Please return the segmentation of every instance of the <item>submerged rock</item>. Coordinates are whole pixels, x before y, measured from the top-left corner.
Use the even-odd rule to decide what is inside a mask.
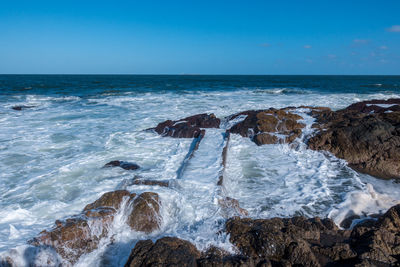
[[[302,131],[301,129],[305,127],[305,124],[297,122],[304,118],[292,112],[288,109],[279,109],[279,110],[271,108],[267,110],[252,110],[243,112],[236,114],[229,119],[232,120],[240,116],[247,116],[244,120],[232,126],[229,132],[239,134],[244,137],[250,137],[257,145],[283,143],[291,143],[298,137],[301,135]]]
[[[200,114],[192,116],[176,121],[168,120],[158,124],[154,129],[157,133],[163,136],[168,136],[176,138],[198,138],[201,134],[204,135],[204,131],[201,130],[201,128],[219,128],[220,123],[220,119],[219,119],[213,114]]]
[[[140,168],[140,166],[134,163],[127,162],[123,161],[115,160],[116,161],[112,161],[104,165],[103,168],[112,167],[120,167],[126,170],[135,170]]]
[[[37,106],[23,105],[19,105],[17,106],[13,106],[12,109],[18,111],[20,111],[24,109],[27,109],[36,107]]]
[[[99,199],[92,203],[87,205],[80,214],[64,221],[56,220],[54,229],[42,231],[39,236],[28,242],[35,246],[50,246],[63,258],[73,264],[78,260],[81,255],[88,253],[96,249],[101,239],[107,236],[115,215],[120,208],[125,198],[128,203],[133,200],[132,204],[133,208],[128,218],[128,225],[134,230],[147,232],[148,233],[158,228],[161,220],[159,216],[159,206],[160,200],[156,193],[145,192],[136,197],[136,194],[125,190],[120,190],[109,192],[102,195]]]
[[[378,177],[388,179],[395,178],[400,179],[400,166],[399,162],[400,154],[400,99],[392,99],[388,100],[372,100],[353,104],[346,108],[335,112],[328,110],[314,113],[318,123],[316,127],[320,130],[317,134],[308,140],[308,147],[315,150],[325,150],[333,153],[336,157],[344,159],[349,163],[349,166],[358,171]]]
[[[233,198],[228,197],[224,197],[224,198],[218,200],[218,203],[221,208],[222,214],[223,217],[228,218],[234,216],[232,215],[237,215],[248,216],[248,212],[247,210],[240,207],[239,202],[239,201]]]
[[[135,179],[129,184],[132,185],[143,185],[156,186],[165,187],[169,187],[169,181],[153,180],[149,180]]]

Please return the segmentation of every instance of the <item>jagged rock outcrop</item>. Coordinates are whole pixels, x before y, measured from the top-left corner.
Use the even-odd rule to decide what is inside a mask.
[[[229,119],[233,120],[239,116],[247,116],[244,120],[232,126],[229,132],[239,134],[244,137],[250,137],[257,145],[281,143],[290,143],[300,136],[305,125],[305,124],[298,122],[302,117],[294,113],[290,112],[290,109],[279,109],[279,110],[271,108],[267,110],[252,110],[243,112],[236,114]]]
[[[213,246],[201,253],[190,242],[173,237],[165,237],[158,240],[154,243],[150,240],[139,241],[132,251],[126,266],[246,266],[250,267],[261,266],[398,266],[400,257],[400,204],[391,208],[377,220],[367,220],[359,224],[351,230],[340,230],[332,220],[316,218],[307,219],[303,217],[263,219],[254,220],[254,219],[234,217],[226,221],[226,231],[229,235],[231,243],[235,245],[238,253],[234,255]]]
[[[107,236],[110,226],[113,222],[116,212],[120,209],[124,199],[128,202],[132,201],[132,211],[129,216],[128,223],[133,230],[148,232],[155,230],[159,227],[161,218],[159,217],[160,201],[157,193],[145,192],[138,196],[126,190],[119,190],[103,194],[99,199],[85,207],[81,214],[72,217],[64,221],[56,220],[54,229],[42,231],[39,236],[28,242],[35,246],[48,246],[53,247],[60,256],[71,263],[75,263],[81,255],[88,253],[96,249],[101,239]]]
[[[197,138],[200,134],[204,135],[204,131],[200,128],[219,128],[220,123],[220,119],[219,119],[213,114],[199,114],[192,116],[176,121],[168,120],[158,124],[154,129],[157,133],[163,136],[168,136],[176,138]]]
[[[127,162],[123,161],[115,160],[116,161],[111,161],[103,166],[103,168],[114,167],[120,167],[126,170],[135,170],[140,168],[140,166],[134,163]]]
[[[390,209],[376,221],[368,220],[355,226],[354,230],[339,230],[331,219],[322,219],[316,218],[308,219],[301,217],[295,217],[288,219],[277,218],[262,220],[256,220],[236,218],[230,219],[226,224],[226,230],[230,235],[230,241],[237,246],[240,253],[246,256],[254,258],[260,257],[267,258],[272,262],[276,262],[293,265],[312,266],[353,266],[357,264],[361,266],[392,266],[397,264],[400,257],[400,204]]]
[[[312,115],[316,118],[317,122],[314,127],[320,131],[308,141],[309,148],[316,150],[325,150],[333,153],[336,157],[344,159],[349,163],[349,166],[360,172],[367,173],[374,176],[387,179],[395,178],[400,179],[400,166],[399,162],[400,154],[400,99],[391,99],[387,100],[374,100],[357,103],[351,105],[345,109],[334,111],[327,110],[313,113]]]

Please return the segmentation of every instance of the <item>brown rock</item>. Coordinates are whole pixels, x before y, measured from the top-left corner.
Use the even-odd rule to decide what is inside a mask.
[[[81,214],[68,219],[64,221],[56,220],[54,229],[42,231],[39,236],[28,242],[35,246],[48,246],[53,247],[56,252],[63,258],[73,264],[78,260],[81,255],[88,253],[96,249],[101,239],[107,236],[109,228],[113,221],[115,214],[120,207],[124,198],[128,198],[129,201],[136,196],[125,190],[119,190],[117,191],[109,192],[102,195],[99,199],[85,207]]]
[[[261,133],[254,136],[253,142],[254,141],[257,145],[270,144],[275,144],[279,142],[279,140],[277,136],[269,134],[270,133]]]
[[[29,243],[36,246],[40,246],[44,245],[53,247],[57,253],[65,259],[74,264],[82,254],[88,253],[96,249],[101,238],[107,236],[107,224],[111,224],[113,217],[111,213],[110,215],[103,217],[95,217],[90,220],[91,223],[98,223],[101,227],[95,235],[91,230],[89,220],[85,218],[74,218],[68,219],[60,225],[58,225],[50,231],[42,231],[37,238],[33,239]]]
[[[128,218],[128,225],[133,229],[137,231],[141,231],[149,233],[159,228],[161,222],[160,211],[160,202],[158,194],[150,192],[144,192],[135,199],[134,200],[132,205],[133,207],[132,211]]]
[[[273,109],[267,110],[258,110],[241,112],[231,117],[230,120],[234,119],[240,115],[246,115],[247,117],[242,121],[231,127],[230,132],[239,134],[245,137],[250,137],[257,145],[281,143],[290,143],[300,136],[305,125],[296,121],[303,119],[302,117],[292,112],[288,109],[281,109],[279,110]],[[273,133],[287,136],[282,139],[279,138]]]
[[[334,112],[326,111],[318,112],[314,114],[321,130],[313,137],[308,140],[309,148],[316,150],[325,150],[330,152],[339,158],[345,159],[353,169],[365,173],[381,178],[387,179],[394,178],[400,178],[400,166],[397,161],[400,157],[400,113],[394,105],[387,108],[371,105],[370,103],[389,105],[391,103],[398,103],[400,100],[396,99],[387,100],[379,100],[367,101],[354,104],[345,109]]]
[[[154,243],[150,240],[139,241],[133,249],[125,266],[128,267],[152,266],[156,267],[169,266],[183,267],[188,266],[193,267],[197,266],[196,260],[200,257],[200,252],[190,242],[173,237],[165,237],[158,240]]]
[[[125,190],[118,190],[116,191],[108,192],[103,194],[99,199],[92,203],[87,205],[84,209],[84,211],[95,209],[102,207],[111,207],[115,209],[118,209],[124,197],[128,197],[130,199],[134,198],[137,194],[131,194],[129,191]]]
[[[157,133],[163,136],[168,136],[178,138],[198,138],[201,134],[204,135],[204,131],[201,130],[201,128],[219,128],[220,123],[220,119],[216,118],[215,114],[200,114],[192,116],[176,121],[168,120],[164,122],[158,124],[154,129]]]

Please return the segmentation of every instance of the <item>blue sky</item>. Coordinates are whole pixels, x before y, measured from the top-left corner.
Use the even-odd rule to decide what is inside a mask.
[[[0,11],[0,73],[64,74],[396,74],[400,74],[400,0],[331,1],[324,0],[314,1],[207,1],[100,1],[53,1],[12,1],[2,0]]]

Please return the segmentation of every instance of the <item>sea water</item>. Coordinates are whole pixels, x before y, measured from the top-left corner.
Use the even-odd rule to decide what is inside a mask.
[[[226,141],[223,134],[229,123],[221,124],[221,129],[208,129],[198,149],[187,163],[183,172],[179,173],[193,140],[163,137],[146,130],[167,119],[179,119],[199,113],[212,113],[221,118],[237,112],[252,109],[280,108],[290,106],[326,106],[336,110],[358,101],[400,97],[400,76],[134,76],[69,76],[55,75],[47,76],[1,75],[0,81],[0,253],[2,257],[11,256],[18,265],[57,265],[63,260],[50,249],[37,249],[28,245],[27,241],[46,229],[51,229],[56,219],[64,219],[81,211],[84,206],[100,197],[103,193],[119,189],[126,189],[136,193],[151,191],[160,194],[162,222],[160,229],[148,235],[130,230],[125,222],[128,211],[126,205],[119,211],[107,237],[102,240],[98,249],[81,257],[76,266],[123,266],[136,242],[142,239],[157,239],[163,236],[175,236],[191,241],[201,250],[214,245],[233,252],[229,239],[221,230],[226,219],[221,212],[218,200],[227,196],[237,199],[241,207],[247,210],[252,218],[290,217],[295,215],[329,217],[339,224],[347,217],[354,214],[364,216],[382,213],[400,201],[400,185],[391,181],[380,180],[351,170],[345,162],[328,153],[308,150],[304,141],[315,131],[311,128],[313,120],[304,109],[296,111],[307,125],[302,136],[292,145],[282,144],[257,146],[247,138],[232,134],[229,142],[223,189],[216,185],[222,170],[222,150]],[[135,175],[146,179],[170,181],[170,187],[126,185]],[[122,160],[136,163],[142,167],[134,172],[117,168],[101,168],[104,164],[112,160]],[[19,105],[33,107],[17,111],[11,108]]]

